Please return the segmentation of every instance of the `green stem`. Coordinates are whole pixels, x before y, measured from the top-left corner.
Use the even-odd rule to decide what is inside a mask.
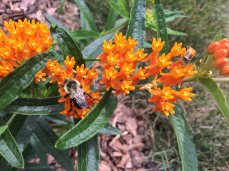
[[[204,71],[208,68],[210,64],[212,64],[213,61],[214,63],[213,55],[212,55],[207,62],[201,69],[200,67],[200,72]]]
[[[198,73],[199,71],[202,66],[204,62],[206,57],[207,57],[207,55],[206,53],[202,60],[199,66]]]
[[[35,92],[34,81],[32,81],[30,85],[32,98],[35,98]]]
[[[101,59],[97,59],[89,58],[85,59],[84,57],[84,61],[86,62],[91,61],[101,61]]]
[[[91,91],[95,93],[98,92],[105,92],[106,91],[106,87],[105,86],[98,89]]]
[[[119,28],[125,25],[130,21],[128,20],[126,20],[126,21],[117,26],[106,32],[101,34],[101,36],[103,36],[109,34],[113,32]]]
[[[13,114],[9,120],[8,120],[6,124],[9,125],[10,125],[10,124],[16,115],[17,114]]]

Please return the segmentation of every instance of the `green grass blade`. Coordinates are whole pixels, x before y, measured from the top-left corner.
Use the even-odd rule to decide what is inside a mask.
[[[72,31],[69,33],[71,37],[75,40],[87,39],[94,38],[98,38],[100,35],[100,33],[95,31],[83,30],[76,30]]]
[[[184,171],[197,171],[198,169],[198,164],[195,146],[193,142],[192,136],[187,123],[185,119],[179,106],[177,104],[174,109],[175,110],[175,114],[170,114],[170,118],[172,122],[176,135],[178,144],[179,152],[181,157],[182,163],[182,167]]]
[[[117,104],[117,98],[113,97],[113,93],[111,96],[111,90],[110,90],[104,94],[103,97],[97,105],[86,115],[84,119],[83,119],[79,122],[71,129],[60,137],[56,143],[56,148],[63,149],[67,149],[78,145],[86,141],[98,133],[104,126],[108,121],[116,108]]]
[[[5,125],[0,127],[0,153],[4,158],[5,159],[13,166],[17,168],[24,168],[24,160],[21,152],[20,151],[18,146],[15,140],[11,134],[9,130],[7,125]]]
[[[15,100],[24,89],[28,87],[33,80],[35,75],[38,71],[41,71],[45,67],[48,60],[53,58],[54,56],[54,52],[46,52],[42,53],[32,57],[25,62],[4,78],[0,81],[0,101],[1,103],[0,107],[0,111]]]
[[[116,20],[117,20],[118,14],[111,6],[110,8],[107,19],[105,29],[105,31],[108,31],[114,28]],[[116,2],[117,2],[117,0],[113,1]]]
[[[64,103],[59,103],[58,101],[60,97],[51,97],[49,98],[43,98],[39,99],[33,98],[19,98],[12,103],[3,110],[3,111],[11,113],[19,114],[24,115],[48,115],[55,114],[59,113],[64,110]]]
[[[53,27],[52,25],[50,28],[50,29],[52,37],[58,42],[59,48],[60,48],[65,59],[66,59],[67,56],[69,56],[71,60],[71,57],[73,57],[75,58],[76,64],[77,65],[81,66],[81,64],[85,64],[83,59],[83,55],[82,55],[81,51],[75,42],[69,34],[62,28],[58,26]]]
[[[123,17],[127,19],[131,18],[130,17],[130,14],[129,13],[126,9],[120,8],[120,6],[116,3],[111,0],[107,0],[107,1],[112,8],[116,11]]]
[[[40,117],[38,121],[37,126],[34,132],[42,144],[57,161],[60,165],[68,171],[74,171],[74,170],[70,157],[68,156],[68,152],[65,150],[60,150],[55,148],[54,145],[56,142],[58,138],[58,137],[49,125],[44,119]]]
[[[133,40],[134,37],[138,43],[136,47],[135,46],[135,50],[137,50],[137,48],[142,48],[144,43],[145,37],[145,26],[146,14],[145,16],[146,10],[146,4],[145,0],[134,0],[134,3],[132,9],[131,8],[130,21],[128,26],[127,35],[126,33],[126,38],[127,40],[130,36]]]
[[[219,108],[222,113],[226,118],[229,122],[229,108],[227,104],[227,101],[223,93],[212,78],[199,78],[198,81],[200,84],[204,86],[207,91],[211,94],[213,98],[216,102]]]
[[[108,123],[106,123],[106,125],[98,132],[103,134],[118,135],[122,133],[123,132],[119,131],[119,130]]]
[[[98,171],[99,169],[100,158],[100,154],[98,138],[98,134],[96,135],[78,146],[77,147],[78,158],[77,159],[77,171]]]
[[[168,54],[169,50],[168,39],[167,29],[166,22],[165,18],[164,11],[163,7],[161,3],[161,0],[155,0],[154,5],[154,13],[156,22],[157,30],[157,36],[158,40],[159,38],[163,39],[161,40],[166,42],[165,43],[163,48],[161,52],[160,51],[161,55],[163,53]]]
[[[90,28],[92,29],[90,30],[97,31],[98,31],[93,17],[92,14],[87,6],[83,0],[75,0],[75,1],[79,7]]]

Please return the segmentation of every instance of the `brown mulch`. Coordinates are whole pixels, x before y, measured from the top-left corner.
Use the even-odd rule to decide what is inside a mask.
[[[149,155],[152,145],[154,133],[151,127],[147,124],[146,120],[143,116],[147,109],[139,108],[134,110],[123,103],[128,101],[121,102],[124,96],[119,96],[119,102],[116,110],[113,115],[112,119],[110,120],[110,124],[119,129],[123,133],[120,135],[114,136],[102,134],[99,135],[101,163],[99,169],[101,171],[119,171],[123,170],[130,171],[142,171],[146,170],[151,171],[157,170],[157,166],[156,163],[148,162],[147,157]],[[12,1],[3,0],[0,4],[0,26],[5,32],[4,21],[8,21],[11,20],[16,21],[19,19],[24,20],[25,17],[30,20],[33,19],[39,22],[48,23],[44,14],[46,13],[60,21],[63,25],[71,30],[81,29],[80,20],[79,9],[75,3],[70,3],[66,1],[63,8],[64,9],[64,13],[60,15],[57,12],[60,4],[60,0],[56,1],[52,0],[10,0]],[[51,168],[54,168],[58,171],[63,171],[63,169],[50,154],[47,153],[48,163]],[[76,148],[73,148],[68,150],[74,164],[74,168],[76,168],[76,163],[77,155]],[[28,162],[40,162],[40,158],[33,158]],[[141,100],[146,102],[146,100],[142,99]]]

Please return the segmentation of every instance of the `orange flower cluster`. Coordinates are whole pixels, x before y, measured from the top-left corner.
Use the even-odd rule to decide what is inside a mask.
[[[65,102],[65,110],[60,113],[66,115],[67,120],[68,119],[72,116],[75,118],[84,118],[86,115],[90,110],[91,109],[78,109],[73,105],[75,104],[70,105],[70,100],[71,100],[69,96],[67,97],[64,95],[68,94],[64,91],[64,83],[66,78],[70,78],[75,80],[79,82],[82,86],[83,91],[91,96],[85,95],[87,99],[88,105],[93,107],[101,98],[102,97],[98,97],[99,93],[100,92],[90,94],[90,93],[90,88],[92,84],[92,81],[97,77],[99,72],[98,71],[94,72],[95,68],[93,67],[90,71],[88,68],[84,68],[84,67],[83,63],[80,67],[78,65],[75,72],[74,68],[75,64],[74,56],[70,59],[67,55],[65,62],[64,60],[65,66],[61,65],[56,61],[49,60],[46,65],[42,72],[40,72],[36,73],[41,76],[36,78],[40,78],[39,79],[38,81],[42,80],[43,81],[41,77],[43,74],[47,74],[49,77],[53,76],[53,77],[50,82],[51,83],[57,81],[58,85],[60,86],[59,91],[62,96],[63,96],[59,101],[60,102]],[[76,77],[73,76],[76,75]],[[72,105],[72,109],[71,108]]]
[[[18,22],[14,22],[10,20],[8,24],[7,22],[4,23],[5,27],[9,32],[9,37],[6,36],[2,29],[0,29],[0,79],[4,78],[6,76],[14,70],[14,67],[16,67],[25,60],[33,56],[46,51],[48,50],[52,43],[52,38],[48,36],[50,35],[50,31],[48,26],[38,22],[36,24],[34,20],[31,22],[26,19],[24,21],[18,20]]]
[[[124,95],[129,93],[130,90],[134,90],[136,88],[132,85],[136,85],[139,80],[143,80],[146,79],[146,73],[147,69],[144,69],[140,68],[136,74],[134,72],[138,62],[143,60],[147,55],[146,53],[143,53],[144,49],[140,50],[138,49],[134,54],[133,51],[134,47],[138,44],[134,41],[136,40],[134,39],[129,38],[127,41],[125,36],[122,36],[122,32],[118,35],[116,32],[114,39],[115,44],[113,45],[111,39],[108,44],[105,40],[103,46],[103,48],[104,52],[97,58],[102,60],[100,64],[103,68],[104,66],[103,80],[99,82],[106,85],[106,89],[109,90],[110,88],[111,87],[116,90],[114,96],[116,96],[121,93]]]
[[[138,49],[134,54],[133,49],[136,45],[135,39],[131,40],[130,37],[127,41],[125,38],[120,32],[119,36],[116,32],[113,45],[111,39],[108,44],[105,40],[103,46],[104,52],[97,58],[101,60],[100,66],[104,67],[103,80],[99,83],[106,84],[106,89],[109,90],[111,86],[115,90],[115,96],[121,93],[124,95],[129,93],[130,90],[134,90],[136,88],[132,85],[137,85],[139,80],[145,80],[147,77],[155,75],[152,84],[148,84],[139,88],[147,90],[154,96],[149,99],[149,101],[154,103],[157,107],[153,111],[159,111],[166,114],[167,116],[171,113],[175,113],[172,108],[175,106],[170,102],[176,102],[180,98],[184,100],[191,100],[194,95],[193,93],[189,93],[193,88],[187,88],[183,89],[178,92],[169,87],[176,84],[180,87],[182,82],[185,77],[189,77],[197,73],[197,71],[193,71],[194,65],[188,65],[182,66],[185,64],[182,57],[178,61],[173,63],[171,60],[176,56],[182,56],[186,53],[186,48],[181,48],[182,44],[176,44],[172,47],[171,52],[166,55],[164,54],[158,57],[159,52],[161,51],[165,43],[160,40],[153,39],[152,46],[153,52],[146,58],[147,54],[145,54],[143,49],[141,50]],[[136,67],[138,62],[145,62],[150,60],[149,65],[144,68],[140,68],[135,72]],[[167,73],[163,73],[162,71],[164,68],[171,69],[171,72]],[[159,82],[163,83],[163,89],[157,88],[157,85]],[[158,78],[159,75],[163,76],[158,79]]]

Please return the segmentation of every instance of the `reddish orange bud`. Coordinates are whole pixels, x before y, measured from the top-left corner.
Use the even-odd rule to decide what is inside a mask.
[[[226,51],[229,47],[229,44],[227,43],[222,43],[224,44],[220,44],[219,49],[219,50],[222,49],[226,49]]]
[[[213,59],[214,57],[215,62],[217,59],[224,58],[225,58],[227,54],[227,50],[223,49],[218,50],[216,53],[215,52]]]
[[[207,53],[211,54],[215,53],[218,49],[220,45],[218,42],[214,42],[210,44],[207,49]]]
[[[226,38],[221,39],[219,42],[218,40],[219,44],[221,44],[228,43],[228,39]]]
[[[223,67],[220,71],[220,75],[227,76],[229,76],[229,66],[227,66]]]
[[[217,59],[214,64],[214,68],[219,70],[223,68],[227,65],[228,61],[228,59],[226,58],[219,58],[221,59]]]

